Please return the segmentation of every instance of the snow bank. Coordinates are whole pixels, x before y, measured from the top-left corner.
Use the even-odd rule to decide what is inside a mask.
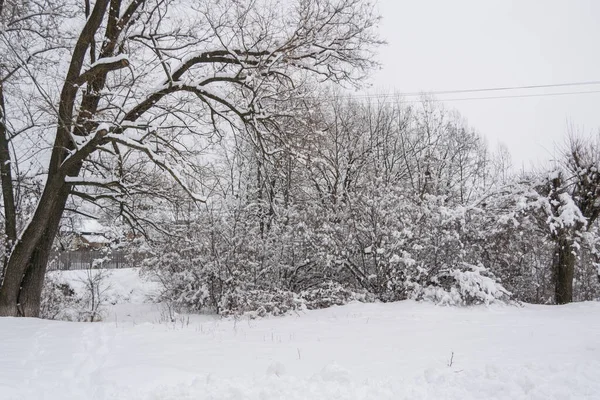
[[[140,277],[139,268],[126,268],[122,269],[103,269],[56,271],[49,272],[47,282],[51,281],[55,284],[66,283],[76,294],[71,298],[63,298],[64,302],[56,305],[47,307],[50,312],[45,313],[49,318],[73,321],[87,321],[92,312],[95,316],[94,320],[103,319],[109,321],[151,321],[155,322],[172,319],[173,315],[172,311],[165,315],[165,309],[160,305],[150,303],[149,299],[154,298],[161,289],[161,284]],[[95,303],[100,302],[95,311],[91,302],[92,288],[94,288]]]
[[[138,304],[145,303],[149,297],[155,293],[160,287],[158,283],[143,279],[139,276],[139,268],[122,268],[124,269],[92,270],[82,270],[52,271],[48,274],[59,281],[68,283],[78,294],[83,294],[85,290],[86,282],[89,278],[89,274],[95,275],[101,272],[106,273],[107,277],[102,284],[102,290],[109,304],[129,303]]]
[[[355,304],[301,313],[295,316],[255,320],[243,319],[221,319],[210,316],[180,316],[173,322],[159,323],[146,316],[148,305],[124,304],[139,316],[128,318],[108,319],[100,323],[75,323],[9,318],[0,318],[0,399],[122,399],[126,400],[245,399],[267,400],[284,399],[367,399],[371,400],[402,399],[597,399],[600,389],[600,303],[583,303],[564,306],[501,306],[457,308],[405,301],[391,304]],[[121,277],[128,280],[126,271]]]

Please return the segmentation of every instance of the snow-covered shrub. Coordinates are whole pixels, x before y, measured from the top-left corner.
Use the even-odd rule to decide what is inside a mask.
[[[277,316],[285,315],[293,311],[297,311],[305,309],[302,299],[296,294],[290,291],[278,290],[269,291],[261,290],[242,290],[236,289],[225,293],[221,300],[219,310],[221,315],[228,316],[246,315],[252,317]]]
[[[290,301],[286,293],[298,293],[331,278],[330,273],[319,260],[321,256],[315,249],[314,225],[300,221],[301,216],[291,206],[277,211],[279,217],[270,219],[268,230],[261,223],[257,203],[249,205],[225,202],[202,214],[189,226],[148,249],[142,265],[144,274],[161,283],[163,289],[156,300],[163,302],[168,302],[179,308],[195,312],[204,311],[223,313],[244,313],[250,311],[271,314],[278,314],[296,307],[292,305],[282,305],[278,311],[270,305],[275,300],[284,302]],[[265,311],[259,311],[261,305]]]
[[[80,321],[81,298],[69,284],[56,279],[53,275],[49,274],[45,279],[41,297],[40,318],[55,320],[76,321]]]
[[[142,266],[142,273],[151,279],[160,282],[161,290],[153,300],[160,303],[167,303],[179,309],[195,312],[208,310],[217,311],[220,295],[220,282],[218,283],[219,289],[215,288],[215,280],[207,271],[202,269],[197,258],[192,258],[188,247],[187,251],[179,251],[157,252],[143,261]],[[169,248],[174,243],[168,243]],[[191,251],[201,250],[195,248]]]
[[[143,273],[152,279],[161,283],[162,289],[155,300],[179,309],[194,312],[214,312],[225,316],[246,314],[251,316],[280,315],[307,308],[312,309],[344,304],[353,300],[370,301],[375,298],[364,291],[357,293],[339,284],[331,283],[331,276],[335,270],[326,271],[326,264],[322,262],[324,252],[312,255],[312,260],[306,257],[313,245],[306,239],[312,227],[299,224],[293,235],[290,229],[272,224],[270,234],[261,236],[248,231],[249,227],[237,226],[235,231],[230,229],[234,224],[227,218],[235,218],[235,211],[229,215],[225,214],[219,223],[195,224],[192,231],[187,231],[188,237],[173,237],[149,251],[150,256],[143,261]]]
[[[106,303],[109,303],[108,292],[110,288],[109,280],[110,274],[109,270],[103,269],[89,269],[84,271],[85,275],[79,279],[79,283],[82,284],[82,290],[78,320],[88,322],[94,322],[101,321],[104,316]]]
[[[83,275],[79,279],[69,283],[61,279],[56,270],[48,273],[45,279],[42,294],[40,313],[40,318],[82,322],[96,322],[102,320],[106,306],[110,301],[108,294],[110,287],[108,283],[109,271],[101,269],[91,270],[82,271]]]
[[[424,300],[433,302],[442,305],[459,305],[461,306],[483,304],[487,305],[499,302],[506,302],[510,300],[511,294],[500,284],[496,281],[494,276],[482,266],[471,265],[464,263],[459,267],[453,268],[439,272],[423,285],[416,283],[412,285],[411,297],[418,300]]]
[[[307,309],[318,309],[330,307],[334,305],[343,305],[352,301],[369,302],[375,301],[375,296],[365,291],[357,292],[352,291],[335,282],[329,281],[330,282],[325,282],[317,287],[300,292],[300,296]]]
[[[365,292],[354,292],[334,282],[328,281],[314,288],[297,293],[280,289],[266,290],[243,290],[239,288],[226,292],[222,298],[219,309],[221,315],[227,316],[232,315],[247,315],[251,317],[257,317],[285,315],[295,311],[320,309],[338,305],[343,305],[353,301],[368,302],[375,302],[375,296]]]
[[[354,290],[360,288],[372,294],[382,301],[397,301],[413,296],[413,277],[418,275],[420,281],[434,278],[465,261],[475,263],[480,255],[473,247],[473,231],[480,226],[479,209],[456,205],[448,205],[445,196],[425,195],[418,199],[406,196],[401,188],[372,185],[365,193],[357,194],[339,214],[336,228],[329,231],[331,238],[327,243],[332,243],[330,252],[335,258],[333,263],[344,266],[349,276],[344,280],[343,275],[338,275],[336,279]]]
[[[334,206],[305,205],[304,214],[291,208],[277,210],[269,223],[269,229],[261,231],[259,223],[253,220],[254,206],[240,209],[234,204],[203,216],[178,237],[173,236],[154,249],[144,262],[144,271],[162,283],[163,289],[157,300],[190,311],[209,311],[226,315],[250,313],[257,315],[279,315],[304,307],[311,309],[344,304],[350,301],[394,301],[409,298],[426,298],[421,291],[415,291],[416,284],[430,291],[439,290],[459,296],[457,300],[443,302],[455,304],[489,303],[503,297],[488,289],[499,282],[494,275],[464,267],[469,264],[477,264],[486,250],[485,242],[488,237],[476,234],[486,223],[485,212],[476,207],[446,205],[445,197],[427,195],[418,200],[408,197],[398,188],[382,188],[375,185],[345,204]]]

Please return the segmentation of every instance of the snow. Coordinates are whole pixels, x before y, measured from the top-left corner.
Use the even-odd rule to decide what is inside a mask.
[[[560,193],[559,196],[561,202],[561,206],[559,209],[560,214],[557,219],[561,224],[561,226],[574,226],[578,223],[585,224],[587,221],[581,212],[579,208],[568,193]]]
[[[128,55],[126,54],[122,54],[112,57],[106,57],[98,59],[97,61],[90,66],[90,69],[99,65],[110,64],[119,62],[124,60],[128,62]]]
[[[78,221],[78,230],[84,232],[90,232],[102,234],[108,230],[105,226],[101,224],[98,220],[89,218],[85,218]]]
[[[71,287],[79,294],[83,294],[85,287],[85,282],[90,274],[94,275],[102,271],[107,274],[106,284],[102,285],[102,290],[107,298],[107,302],[112,303],[116,303],[108,310],[111,314],[113,321],[115,316],[118,318],[118,314],[121,308],[128,304],[133,304],[140,305],[146,303],[149,298],[156,294],[160,287],[157,283],[148,281],[140,278],[138,268],[124,268],[120,269],[96,270],[80,270],[52,271],[48,273],[60,281],[68,282]]]
[[[84,234],[80,235],[90,243],[103,244],[107,244],[112,243],[110,239],[102,235]]]
[[[98,323],[74,323],[14,318],[0,318],[0,399],[151,399],[160,400],[245,399],[260,400],[287,399],[367,399],[371,400],[404,399],[597,399],[600,390],[600,302],[590,302],[559,306],[501,306],[454,308],[410,301],[385,304],[352,304],[277,318],[258,319],[223,319],[206,315],[172,315],[172,321],[163,306],[144,303],[145,295],[157,289],[156,283],[141,281],[135,269],[111,271],[110,282],[116,297],[125,294],[123,302],[112,306],[105,321]],[[63,278],[75,282],[84,271],[61,272]]]
[[[115,179],[107,179],[103,177],[92,176],[84,177],[75,177],[67,176],[63,179],[66,183],[77,184],[88,184],[107,185],[115,182]]]
[[[109,132],[111,128],[110,124],[106,123],[102,122],[104,123],[100,123],[96,129],[93,136],[99,132],[104,131]]]

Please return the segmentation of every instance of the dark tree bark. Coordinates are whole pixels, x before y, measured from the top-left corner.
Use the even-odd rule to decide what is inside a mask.
[[[68,187],[65,187],[61,194],[62,204],[56,204],[57,212],[51,216],[48,225],[31,257],[27,270],[23,279],[18,298],[18,315],[25,317],[39,317],[41,301],[41,295],[45,277],[47,266],[51,252],[54,239],[57,233],[60,222],[68,196]]]
[[[565,238],[560,238],[557,241],[553,262],[553,269],[555,280],[555,300],[557,304],[566,304],[573,301],[573,282],[576,259],[575,249],[572,241]]]
[[[43,240],[52,241],[48,236],[48,232],[56,231],[57,227],[49,227],[50,223],[60,219],[64,210],[64,201],[63,206],[57,201],[64,183],[64,176],[55,176],[54,179],[49,178],[38,207],[30,223],[23,233],[22,239],[16,243],[11,253],[6,266],[4,279],[0,288],[0,316],[18,316],[18,302],[23,286],[23,280],[30,268],[41,264],[44,258],[44,254],[50,249],[44,250],[48,243]],[[32,270],[29,280],[37,275]],[[32,296],[24,294],[25,298]]]
[[[2,187],[5,227],[5,250],[8,254],[15,242],[17,237],[16,218],[16,209],[13,184],[11,158],[9,148],[9,139],[6,124],[4,96],[3,88],[3,84],[0,80],[0,180]],[[5,262],[2,268],[4,268],[8,257],[6,257]]]

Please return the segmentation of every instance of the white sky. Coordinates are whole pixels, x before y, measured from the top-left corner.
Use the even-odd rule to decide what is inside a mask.
[[[372,91],[380,93],[471,89],[508,86],[538,85],[600,80],[600,0],[379,0],[378,7],[383,17],[380,33],[389,44],[381,49],[379,58],[383,68],[372,77]],[[485,137],[492,148],[500,142],[505,144],[511,152],[516,168],[552,158],[555,143],[563,143],[569,121],[589,132],[600,128],[600,93],[580,95],[446,102],[448,106],[455,108]],[[554,88],[537,90],[441,95],[437,99],[561,92],[600,90],[600,85]]]

